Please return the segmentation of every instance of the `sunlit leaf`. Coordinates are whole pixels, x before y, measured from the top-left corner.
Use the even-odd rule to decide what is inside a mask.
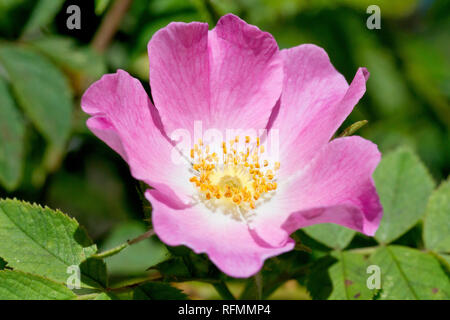
[[[433,192],[429,199],[424,220],[424,232],[423,237],[426,248],[438,251],[450,253],[450,179],[441,184],[437,190]]]
[[[302,229],[304,232],[314,239],[326,245],[331,248],[338,249],[344,249],[350,242],[353,238],[356,232],[350,229],[334,224],[320,224],[316,225],[313,225]]]
[[[91,255],[96,253],[97,249],[85,232],[74,219],[72,219],[60,212],[16,200],[0,200],[0,240],[0,256],[4,258],[13,269],[40,275],[60,283],[65,284],[71,274],[69,267],[79,267],[81,275],[81,287],[104,287],[106,283],[106,269],[103,261],[95,259],[88,259]]]
[[[329,268],[329,274],[332,284],[333,289],[329,298],[331,300],[363,300],[372,299],[375,292],[367,287],[367,279],[369,275],[367,272],[367,268],[369,264],[366,258],[361,254],[339,251],[332,254],[339,261]]]
[[[428,198],[434,187],[434,183],[427,170],[417,157],[410,151],[406,149],[401,149],[384,156],[374,174],[376,186],[384,212],[380,225],[375,237],[380,243],[388,243],[398,238],[416,224],[420,218],[424,215]]]
[[[388,246],[386,247],[380,247],[370,258],[370,262],[380,267],[381,271],[381,292],[379,298],[383,300],[400,300],[411,299],[415,300],[436,299],[450,299],[450,280],[444,272],[435,258],[428,254],[411,248],[399,246]]]
[[[66,300],[75,299],[76,295],[64,285],[52,281],[43,277],[18,271],[13,271],[5,270],[0,272],[0,300]]]

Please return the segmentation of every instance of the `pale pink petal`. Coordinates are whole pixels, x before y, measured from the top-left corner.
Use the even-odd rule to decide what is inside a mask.
[[[272,110],[281,93],[283,82],[283,64],[276,41],[269,33],[263,32],[255,26],[249,24],[234,15],[229,14],[221,18],[214,29],[209,34],[210,64],[211,108],[215,124],[219,124],[220,128],[261,129],[266,125]]]
[[[376,145],[360,137],[353,136],[333,140],[321,150],[312,162],[290,181],[285,182],[279,181],[280,187],[274,199],[267,206],[263,206],[257,213],[253,227],[260,237],[272,245],[282,245],[288,238],[289,234],[300,228],[319,223],[334,223],[350,228],[368,235],[373,236],[377,229],[382,216],[382,208],[373,182],[372,175],[381,157]]]
[[[172,23],[155,34],[148,45],[150,64],[150,83],[155,104],[161,115],[162,121],[169,135],[176,129],[186,129],[192,132],[194,121],[201,120],[203,129],[214,128],[221,130],[223,135],[225,129],[260,129],[265,127],[273,107],[281,94],[282,82],[282,63],[276,42],[270,34],[261,31],[256,27],[248,24],[234,15],[229,14],[221,18],[214,29],[208,32],[208,25],[200,23]]]
[[[365,68],[359,68],[350,87],[343,76],[333,67],[326,52],[321,48],[314,45],[306,44],[281,51],[284,63],[284,84],[280,103],[274,111],[269,126],[273,129],[279,129],[280,145],[280,157],[282,164],[280,174],[289,175],[305,166],[330,139],[363,95],[365,91],[365,83],[369,75]]]
[[[208,210],[202,203],[192,207],[173,207],[170,202],[168,206],[157,190],[148,190],[145,195],[152,205],[152,220],[155,232],[162,241],[170,246],[185,245],[197,253],[206,253],[212,262],[222,271],[231,277],[248,277],[253,275],[261,269],[265,259],[290,250],[294,247],[294,242],[290,240],[283,245],[275,248],[266,245],[263,241],[259,241],[252,236],[246,224],[241,221],[237,221],[219,212]]]
[[[117,152],[128,162],[133,176],[137,179],[142,180],[153,187],[165,190],[177,196],[183,201],[187,201],[187,195],[192,194],[192,187],[188,180],[189,174],[186,164],[175,164],[171,157],[174,151],[173,147],[163,135],[157,112],[139,81],[124,71],[120,70],[116,73],[106,75],[92,85],[83,96],[81,104],[84,111],[92,116],[87,122],[88,127],[101,139]]]
[[[210,95],[209,80],[208,41],[208,24],[196,22],[188,23],[174,22],[156,32],[148,44],[148,49],[150,68],[150,83],[152,91],[152,96],[166,130],[169,135],[176,129],[182,129],[191,130],[195,120],[203,120],[205,125],[209,124]]]
[[[126,160],[127,158],[126,152],[123,147],[122,143],[119,136],[117,134],[116,130],[107,117],[99,115],[93,116],[88,119],[86,123],[88,128],[100,139],[103,141],[111,148],[119,154]]]

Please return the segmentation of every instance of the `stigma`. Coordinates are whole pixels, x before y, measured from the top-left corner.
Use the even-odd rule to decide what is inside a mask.
[[[247,220],[258,205],[272,197],[277,188],[276,171],[281,167],[279,162],[272,163],[263,157],[265,150],[258,137],[253,141],[248,135],[242,140],[237,136],[232,140],[223,143],[217,149],[221,152],[211,152],[209,145],[204,145],[201,139],[190,151],[191,165],[193,174],[188,181],[194,184],[198,192],[199,200],[213,210],[220,208],[223,212],[231,214],[234,218]]]

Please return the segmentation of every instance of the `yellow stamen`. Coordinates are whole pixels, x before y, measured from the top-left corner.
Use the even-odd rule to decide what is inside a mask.
[[[222,149],[223,155],[221,159],[224,163],[220,162],[217,153],[210,153],[210,146],[205,144],[200,138],[195,146],[190,151],[190,156],[193,162],[192,167],[196,174],[189,179],[203,195],[204,201],[211,201],[216,205],[222,205],[228,208],[239,208],[240,215],[257,208],[259,199],[264,195],[264,199],[266,199],[266,194],[271,194],[277,187],[274,171],[279,169],[281,163],[275,162],[272,166],[268,160],[262,160],[261,165],[259,156],[264,152],[264,146],[260,145],[260,138],[256,137],[256,149],[248,145],[251,141],[250,136],[245,136],[244,140],[246,144],[244,152],[237,149],[240,138],[241,137],[237,136],[228,143],[222,141]],[[250,157],[250,149],[254,150]]]

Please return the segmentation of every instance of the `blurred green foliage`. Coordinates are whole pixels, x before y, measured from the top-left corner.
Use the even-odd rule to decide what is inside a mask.
[[[400,222],[398,213],[390,216],[393,220],[376,235],[379,242],[388,243],[394,240],[409,244],[418,222],[420,226],[427,202],[435,181],[439,184],[450,174],[450,2],[446,0],[150,0],[135,0],[118,25],[118,29],[104,52],[97,52],[91,42],[115,1],[97,0],[82,6],[82,17],[88,16],[79,31],[68,30],[65,25],[67,6],[78,1],[46,0],[0,0],[0,198],[14,197],[59,208],[77,218],[104,250],[136,235],[144,218],[139,186],[130,176],[127,166],[122,159],[88,131],[85,125],[86,115],[80,110],[80,99],[85,89],[103,74],[121,68],[127,70],[142,81],[148,90],[148,70],[147,43],[155,31],[173,21],[206,21],[212,27],[221,15],[231,12],[273,34],[281,49],[312,42],[326,49],[334,66],[350,81],[359,66],[367,67],[371,74],[366,94],[342,127],[361,120],[370,122],[357,132],[378,144],[384,155],[403,145],[407,147],[390,155],[377,175],[386,185],[380,184],[380,193],[386,193],[384,207],[393,212],[404,212]],[[341,260],[330,269],[331,279],[315,278],[302,279],[302,270],[296,270],[298,282],[310,289],[311,296],[341,298],[358,294],[366,296],[368,292],[349,292],[340,280],[344,258],[348,267],[362,268],[360,255],[339,250],[358,246],[358,240],[368,245],[375,241],[338,226],[313,226],[299,233],[302,241],[325,252],[336,250],[330,255]],[[123,255],[106,260],[113,275],[119,276],[126,272],[136,273],[165,259],[166,248],[158,243],[149,241],[136,248],[125,249]],[[448,190],[448,182],[430,199],[428,214],[435,219],[425,224],[425,242],[448,267],[448,240],[433,236],[428,226],[433,223],[443,225],[449,219],[440,214],[441,195]],[[368,30],[366,7],[376,3],[381,9],[381,30]],[[408,252],[390,245],[385,249],[378,249],[374,258],[379,260],[389,254],[402,260]],[[261,294],[269,297],[283,282],[268,275],[268,291]],[[397,179],[410,186],[408,190],[390,190],[389,179]],[[435,270],[436,265],[420,253],[413,253],[415,259],[427,264],[428,270]],[[286,268],[291,266],[289,259],[305,259],[297,252],[283,257]],[[158,251],[158,256],[146,261],[144,252],[148,246]],[[413,198],[410,204],[411,210],[404,211],[405,198]],[[251,285],[247,284],[243,293],[255,294]],[[311,286],[320,279],[322,293]],[[141,288],[140,294],[149,293],[153,287]],[[397,176],[392,174],[400,165],[404,170]],[[398,291],[384,296],[402,298]],[[313,263],[329,266],[324,258]],[[128,266],[125,261],[135,261]]]

